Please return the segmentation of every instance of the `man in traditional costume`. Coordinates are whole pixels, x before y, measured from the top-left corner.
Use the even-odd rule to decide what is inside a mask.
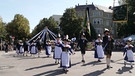
[[[112,36],[111,34],[110,36],[110,31],[107,29],[106,28],[104,34],[105,36],[103,38],[103,42],[104,50],[106,57],[107,69],[112,68],[110,65],[112,53],[113,48],[113,44],[114,40]]]
[[[73,37],[70,42],[70,45],[73,52],[75,55],[76,45],[76,37]]]
[[[78,41],[78,45],[76,46],[79,46],[81,51],[82,57],[82,62],[85,63],[85,61],[84,57],[87,45],[88,40],[86,38],[84,32],[81,36],[80,40]]]
[[[40,38],[38,38],[36,44],[36,46],[38,50],[37,53],[38,51],[38,57],[40,57],[41,50],[42,46],[41,43]]]
[[[29,51],[30,47],[30,43],[29,45],[28,40],[27,38],[24,42],[24,56],[28,56],[27,55],[30,50]]]

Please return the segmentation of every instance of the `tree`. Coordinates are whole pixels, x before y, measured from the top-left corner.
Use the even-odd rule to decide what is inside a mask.
[[[130,31],[129,30],[129,34],[135,34],[135,29],[134,31],[135,27],[135,0],[127,0],[128,6],[128,26],[130,27],[128,27]]]
[[[5,39],[7,34],[6,29],[5,30],[6,22],[5,24],[2,20],[2,18],[0,18],[0,38]]]
[[[126,1],[128,5],[127,10],[128,8],[128,19],[127,23],[119,23],[118,26],[118,31],[117,29],[118,33],[118,35],[121,39],[121,37],[125,37],[130,35],[135,34],[135,29],[134,31],[135,27],[135,0],[126,0]]]
[[[13,20],[7,24],[6,30],[7,30],[9,36],[13,36],[17,39],[21,39],[26,38],[29,36],[30,32],[29,22],[28,19],[26,19],[23,15],[17,14],[15,15]]]
[[[66,34],[70,36],[68,37],[73,37],[75,35],[77,38],[79,35],[79,33],[82,28],[81,24],[82,24],[83,19],[79,18],[76,16],[76,12],[74,8],[69,8],[68,10],[67,8],[61,19],[60,26],[62,30],[64,35],[66,35]]]
[[[58,23],[53,19],[55,18],[50,17],[49,19],[45,18],[42,19],[39,23],[34,29],[32,33],[32,37],[33,36],[42,30],[46,27],[48,27],[48,30],[49,28],[52,32],[57,33],[57,31]]]

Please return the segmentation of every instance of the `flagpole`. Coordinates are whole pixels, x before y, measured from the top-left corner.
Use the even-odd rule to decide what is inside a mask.
[[[110,31],[112,34],[113,24],[113,19],[112,22]],[[115,0],[113,0],[113,5],[111,9],[112,11],[115,5]],[[113,16],[113,10],[112,12],[112,18]]]
[[[113,0],[113,8],[115,5],[115,0]]]

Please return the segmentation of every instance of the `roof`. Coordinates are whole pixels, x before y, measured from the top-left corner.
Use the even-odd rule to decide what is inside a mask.
[[[76,11],[77,10],[86,9],[84,8],[88,7],[93,10],[103,10],[105,12],[112,13],[114,11],[108,8],[110,7],[107,7],[99,5],[89,4],[91,5],[81,5],[75,6]]]
[[[107,7],[99,5],[93,5],[96,7],[100,10],[104,10],[102,11],[112,13],[114,11],[108,8],[110,7]]]

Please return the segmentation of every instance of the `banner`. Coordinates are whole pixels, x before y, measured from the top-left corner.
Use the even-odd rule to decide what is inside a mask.
[[[118,6],[113,8],[113,21],[116,22],[127,22],[128,18],[128,16],[127,5],[126,4],[124,5]]]
[[[89,34],[91,36],[90,23],[90,15],[88,6],[85,10],[85,17],[84,22],[84,26],[86,29],[86,30]]]

